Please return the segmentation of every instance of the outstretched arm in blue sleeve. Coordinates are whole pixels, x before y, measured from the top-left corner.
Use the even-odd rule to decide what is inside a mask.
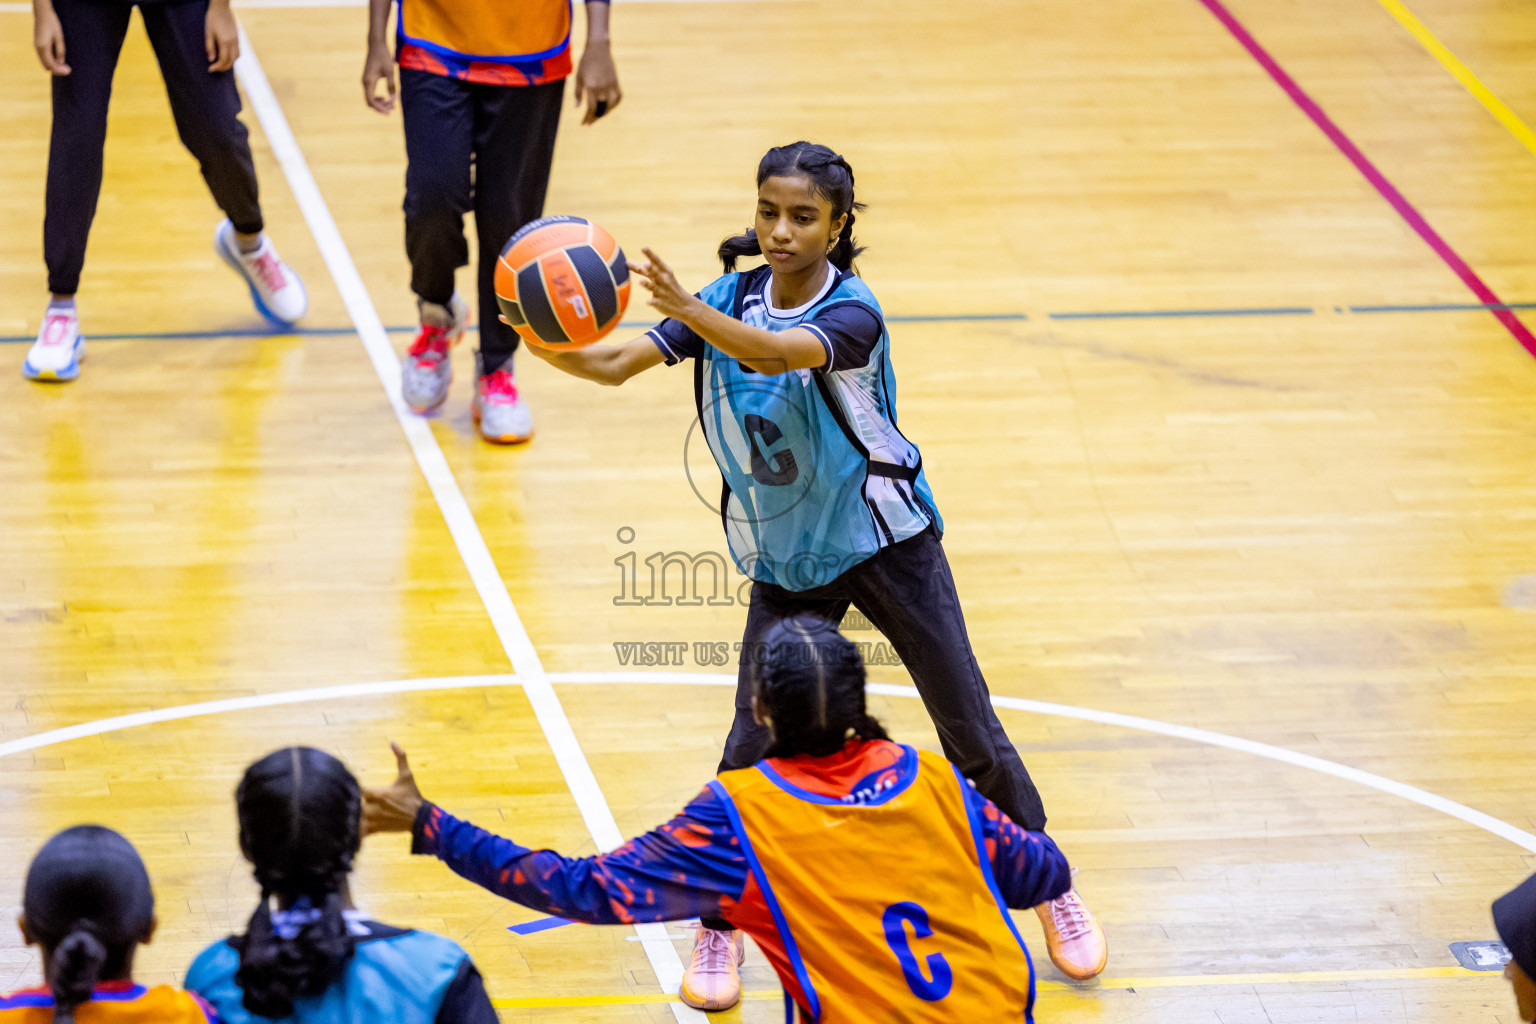
[[[436,855],[459,875],[504,898],[542,912],[594,924],[620,924],[674,920],[716,915],[741,897],[748,874],[748,865],[719,799],[706,788],[674,819],[608,853],[586,858],[568,858],[550,850],[533,850],[456,818],[431,803],[422,804],[413,831],[413,853]]]

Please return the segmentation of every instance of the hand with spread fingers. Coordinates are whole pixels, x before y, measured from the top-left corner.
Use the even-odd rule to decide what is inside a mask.
[[[405,751],[398,744],[391,742],[391,748],[397,759],[398,774],[393,783],[385,788],[376,789],[364,787],[362,795],[362,832],[364,836],[388,832],[412,832],[419,809],[425,802],[417,785]]]
[[[652,294],[647,303],[664,316],[684,321],[702,303],[680,285],[670,267],[651,248],[645,247],[641,249],[649,261],[642,265],[628,260],[629,270],[641,279],[641,283]]]

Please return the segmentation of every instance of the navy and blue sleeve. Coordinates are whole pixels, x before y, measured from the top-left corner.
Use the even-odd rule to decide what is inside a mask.
[[[880,317],[868,306],[854,302],[842,302],[827,307],[800,325],[814,334],[820,339],[827,352],[827,361],[821,368],[824,373],[866,367],[883,333],[883,324]]]
[[[703,357],[707,343],[697,333],[685,325],[669,318],[646,333],[663,353],[667,365],[675,365],[685,359]],[[695,297],[715,309],[732,316],[741,274],[733,272],[723,275],[696,293]]]
[[[1015,823],[989,800],[968,785],[965,794],[981,824],[982,835],[1000,893],[1005,903],[1012,909],[1026,909],[1057,898],[1072,888],[1071,869],[1065,856],[1046,833],[1029,831]]]
[[[666,364],[670,366],[691,358],[698,358],[703,355],[704,340],[690,328],[678,321],[668,318],[647,332],[647,336],[651,338],[663,354]]]
[[[413,829],[413,852],[437,856],[459,875],[506,899],[545,913],[594,924],[628,924],[720,915],[724,906],[740,900],[748,879],[748,864],[724,808],[715,794],[706,788],[670,822],[604,855],[570,859],[548,850],[532,850],[451,816],[434,805],[424,804]]]
[[[446,990],[444,999],[435,1018],[435,1024],[499,1024],[499,1020],[484,985],[482,976],[470,958],[466,956],[460,963],[454,978]]]

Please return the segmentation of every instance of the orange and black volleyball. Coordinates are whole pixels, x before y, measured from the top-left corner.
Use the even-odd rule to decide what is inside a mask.
[[[522,339],[552,350],[570,350],[585,347],[605,337],[617,325],[627,305],[630,289],[629,273],[624,254],[607,230],[579,216],[555,215],[534,220],[518,231],[504,246],[495,269],[495,291],[502,314]]]

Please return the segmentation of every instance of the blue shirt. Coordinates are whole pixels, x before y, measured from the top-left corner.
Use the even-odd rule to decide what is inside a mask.
[[[320,995],[300,997],[285,1024],[347,1024],[364,1021],[388,1021],[394,1024],[494,1024],[496,1018],[482,981],[467,953],[452,940],[430,933],[390,927],[350,911],[346,915],[356,944],[354,954],[337,980]],[[243,1006],[243,990],[235,979],[241,956],[228,939],[206,948],[189,967],[185,987],[211,1004],[225,1024],[274,1024],[270,1019],[256,1016]]]
[[[695,395],[701,429],[723,477],[720,511],[732,557],[744,575],[798,592],[824,585],[883,548],[942,524],[916,448],[898,429],[888,333],[877,301],[861,278],[828,265],[828,278],[814,299],[797,309],[783,310],[771,306],[771,270],[766,267],[723,276],[698,293],[703,302],[746,323],[775,332],[800,326],[815,335],[827,352],[823,366],[763,375],[718,350],[681,322],[666,320],[648,333],[671,365],[691,357],[695,362]]]

